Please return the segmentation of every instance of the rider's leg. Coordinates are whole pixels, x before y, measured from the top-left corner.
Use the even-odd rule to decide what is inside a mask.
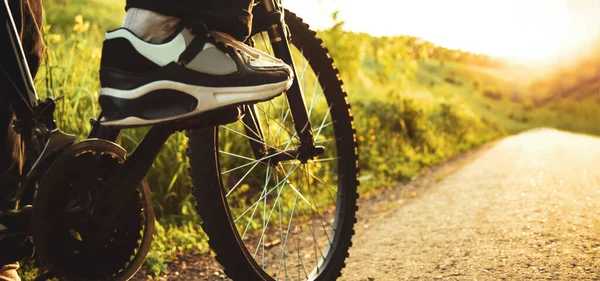
[[[238,40],[244,40],[250,33],[252,18],[252,8],[254,0],[177,0],[167,1],[145,0],[127,0],[127,4],[126,9],[132,8],[136,8],[153,11],[162,14],[182,19],[185,23],[202,23],[206,25],[209,30],[217,30],[231,35]]]
[[[7,94],[5,92],[9,90],[8,83],[3,76],[0,81],[0,202],[8,195],[12,192],[20,175],[23,163],[22,158],[23,147],[20,137],[15,131],[11,129],[14,118],[14,113]],[[19,1],[9,1],[9,5],[15,21],[17,29],[20,35],[25,53],[32,76],[35,77],[40,64],[44,51],[44,46],[41,33],[42,11],[41,0],[21,0]],[[0,206],[1,209],[6,206]]]
[[[8,98],[7,91],[9,90],[8,83],[4,78],[0,78],[0,201],[13,194],[20,178],[23,164],[23,144],[19,135],[11,129],[15,116]],[[36,74],[44,52],[44,47],[41,34],[42,12],[42,5],[41,0],[14,0],[9,2],[10,7],[21,38],[25,54],[33,77]],[[17,273],[18,263],[9,264],[0,264],[0,280],[5,281],[16,281],[20,279]],[[1,255],[9,252],[15,251],[6,247],[14,247],[15,242],[9,243],[3,243],[0,239],[0,260],[6,261],[10,260],[11,262],[23,258],[22,256],[15,257]],[[8,206],[0,206],[3,209]]]
[[[21,174],[22,160],[22,150],[20,136],[14,132],[11,128],[14,118],[14,113],[9,103],[6,98],[6,81],[2,77],[0,80],[0,179],[3,179],[0,183],[0,200],[4,200],[13,194],[16,189]],[[17,273],[18,263],[4,265],[0,264],[0,281],[15,281],[20,280]],[[9,242],[0,240],[0,253],[12,252],[13,250],[8,250],[4,247],[10,247]],[[0,260],[6,259],[15,261],[15,257],[4,257],[0,254]],[[3,210],[12,206],[2,206]]]
[[[128,9],[123,23],[123,27],[128,29],[145,41],[153,43],[162,43],[173,36],[172,35],[179,31],[181,27],[181,19],[176,17],[166,15],[153,11],[137,8]]]
[[[204,112],[228,106],[267,100],[277,96],[291,85],[292,77],[291,68],[278,59],[242,44],[237,39],[244,39],[249,35],[252,21],[252,0],[177,0],[171,1],[127,0],[128,10],[123,29],[108,32],[104,43],[100,75],[101,89],[99,101],[103,111],[102,125],[118,127],[149,125],[193,117]]]

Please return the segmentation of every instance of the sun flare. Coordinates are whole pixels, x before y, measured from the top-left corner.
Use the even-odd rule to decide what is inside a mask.
[[[530,62],[545,62],[559,58],[572,57],[584,45],[600,35],[600,0],[505,0],[501,1],[463,0],[373,0],[369,1],[355,0],[288,0],[283,3],[318,28],[325,28],[332,24],[331,13],[337,10],[347,29],[358,32],[365,32],[375,35],[408,35],[417,36],[443,46],[496,56],[515,58]]]

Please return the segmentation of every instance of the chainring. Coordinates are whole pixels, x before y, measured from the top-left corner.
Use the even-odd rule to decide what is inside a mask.
[[[125,150],[116,144],[104,140],[93,139],[83,141],[72,146],[60,156],[47,173],[38,190],[33,207],[32,227],[37,256],[41,259],[43,264],[55,275],[61,279],[81,281],[114,280],[127,280],[135,274],[143,262],[149,250],[154,226],[154,214],[150,192],[145,180],[135,189],[130,190],[136,194],[128,197],[132,199],[118,216],[117,220],[111,229],[98,229],[94,227],[90,218],[97,194],[125,161]],[[85,239],[98,231],[106,232],[105,239],[98,243],[88,243],[91,239]]]

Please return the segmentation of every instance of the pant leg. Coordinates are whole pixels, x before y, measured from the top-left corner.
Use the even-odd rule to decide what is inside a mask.
[[[23,145],[20,136],[10,128],[15,120],[14,112],[7,96],[7,92],[13,89],[8,88],[9,83],[2,74],[0,77],[0,180],[0,200],[10,196],[15,190],[21,175],[23,163]],[[42,18],[42,4],[41,0],[9,0],[9,4],[20,36],[31,73],[34,77],[40,65],[44,50],[41,30]],[[23,256],[1,255],[11,252],[18,252],[22,254],[20,250],[11,249],[23,241],[8,241],[0,240],[0,259],[4,261],[0,266],[0,280],[13,281],[19,281],[20,279],[17,273],[18,265],[15,261]],[[13,263],[6,264],[9,261]]]
[[[181,18],[185,24],[191,25],[196,24],[204,24],[210,29],[228,33],[239,40],[243,40],[249,35],[252,22],[252,12],[253,0],[127,0],[126,9],[132,7],[155,11],[167,15]]]
[[[23,145],[20,136],[11,127],[15,118],[13,109],[8,98],[7,91],[12,90],[9,86],[10,84],[3,75],[0,78],[0,178],[2,181],[0,184],[0,201],[13,192],[20,177],[23,164]],[[26,58],[32,75],[34,78],[40,65],[44,52],[44,45],[41,31],[42,17],[42,0],[10,0],[9,3],[14,20],[21,39]]]

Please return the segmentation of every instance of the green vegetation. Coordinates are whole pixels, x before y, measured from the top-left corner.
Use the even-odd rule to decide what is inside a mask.
[[[485,99],[481,93],[488,91],[500,91],[507,86],[495,79],[487,79],[473,75],[466,68],[467,61],[472,65],[489,66],[499,64],[488,57],[437,47],[429,42],[410,36],[386,37],[374,37],[367,34],[347,32],[342,29],[343,22],[319,34],[332,54],[348,91],[354,114],[360,145],[361,191],[365,192],[377,186],[384,186],[394,181],[413,178],[421,169],[440,162],[452,156],[504,135],[504,130],[493,122],[496,116],[482,116],[477,110]]]
[[[343,23],[339,23],[333,28],[319,32],[335,59],[352,105],[360,145],[361,193],[388,185],[396,181],[414,178],[423,169],[484,143],[502,136],[542,125],[587,132],[600,133],[599,106],[598,83],[589,83],[579,88],[577,79],[569,85],[560,84],[560,89],[551,77],[528,88],[522,83],[504,79],[492,71],[501,68],[501,63],[485,56],[439,47],[415,37],[379,37],[342,31]],[[99,86],[98,73],[104,31],[119,25],[124,13],[122,0],[45,0],[46,16],[45,38],[48,48],[45,60],[35,83],[42,98],[64,96],[58,104],[56,118],[61,129],[84,138],[91,129],[88,118],[97,116],[100,110],[97,104]],[[158,219],[154,245],[146,264],[150,272],[157,274],[166,270],[165,263],[172,259],[177,251],[206,251],[206,236],[199,228],[200,219],[195,213],[190,179],[187,175],[188,163],[184,155],[188,139],[180,133],[172,136],[163,148],[147,178],[153,191],[153,198]],[[126,130],[121,144],[131,151],[144,135],[145,129]],[[535,90],[534,98],[527,97],[526,93]],[[590,75],[580,79],[592,79],[593,70]]]

